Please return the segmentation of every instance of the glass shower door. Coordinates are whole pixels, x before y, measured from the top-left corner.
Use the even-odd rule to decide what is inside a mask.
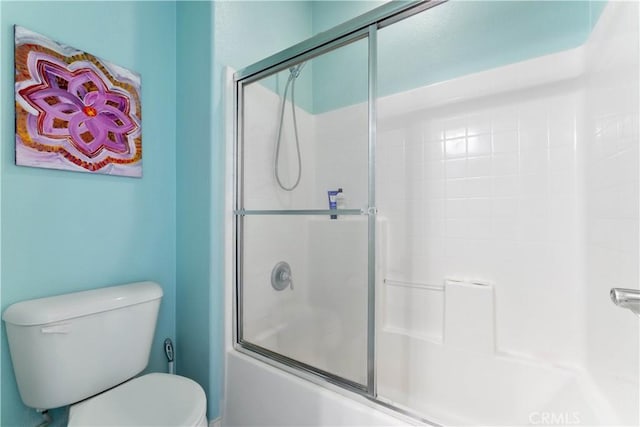
[[[607,2],[594,9],[591,2],[536,2],[452,1],[378,31],[378,128],[376,178],[378,218],[385,231],[378,242],[385,252],[378,262],[377,382],[379,398],[445,425],[639,425],[640,393],[639,383],[640,333],[638,318],[630,311],[614,306],[609,297],[610,288],[627,288],[627,298],[638,294],[639,273],[638,60],[638,4]]]
[[[353,41],[314,57],[308,57],[240,82],[238,169],[236,220],[237,238],[237,341],[240,347],[259,353],[286,365],[302,369],[360,390],[366,390],[368,381],[368,174],[368,44],[365,33]]]

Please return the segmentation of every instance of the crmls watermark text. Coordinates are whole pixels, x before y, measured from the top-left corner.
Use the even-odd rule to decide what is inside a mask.
[[[580,415],[578,411],[568,412],[560,412],[540,411],[529,413],[529,421],[531,425],[577,425],[581,424]]]

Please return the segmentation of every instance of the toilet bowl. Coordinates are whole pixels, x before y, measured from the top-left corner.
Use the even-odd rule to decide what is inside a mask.
[[[98,395],[70,406],[68,427],[79,426],[169,426],[206,427],[206,400],[204,391],[197,383],[185,377],[160,373],[153,373],[138,377]]]

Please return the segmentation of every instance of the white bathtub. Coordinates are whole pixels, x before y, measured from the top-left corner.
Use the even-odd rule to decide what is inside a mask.
[[[361,397],[345,391],[339,392],[322,387],[268,365],[231,349],[227,354],[226,387],[222,426],[392,426],[417,425],[409,420],[392,416],[389,411],[382,407],[376,408]],[[344,394],[352,394],[351,399]]]

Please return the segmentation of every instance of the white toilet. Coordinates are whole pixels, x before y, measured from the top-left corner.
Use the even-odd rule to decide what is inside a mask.
[[[194,381],[177,375],[154,373],[133,378],[147,367],[162,293],[160,286],[152,282],[140,282],[131,284],[20,302],[8,307],[2,316],[6,326],[11,357],[20,394],[25,405],[41,410],[70,405],[68,426],[177,426],[206,427],[206,397],[202,388]]]

